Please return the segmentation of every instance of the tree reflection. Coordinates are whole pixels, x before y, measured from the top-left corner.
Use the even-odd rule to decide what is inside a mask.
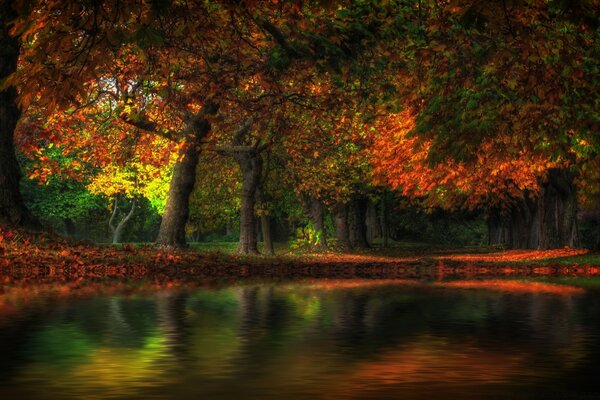
[[[79,296],[53,297],[41,302],[44,292],[37,288],[37,301],[18,301],[20,288],[5,291],[28,335],[4,366],[13,388],[23,387],[32,380],[37,381],[35,398],[50,390],[57,395],[86,397],[89,393],[127,397],[159,393],[177,395],[194,394],[242,396],[245,392],[265,395],[327,394],[333,397],[361,393],[409,390],[412,385],[427,383],[432,388],[531,384],[550,388],[561,384],[559,377],[575,373],[581,368],[588,372],[591,354],[600,354],[597,336],[590,335],[599,313],[586,311],[584,301],[598,305],[597,296],[581,290],[510,290],[512,284],[491,286],[488,281],[463,287],[434,282],[379,280],[308,281],[293,283],[257,283],[211,288],[185,286],[157,287],[154,282],[112,289],[96,286],[88,300]],[[7,339],[11,329],[7,324],[0,332]],[[28,299],[33,291],[23,289]]]

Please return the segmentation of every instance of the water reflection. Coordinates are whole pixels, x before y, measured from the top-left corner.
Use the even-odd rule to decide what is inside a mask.
[[[64,399],[73,398],[274,398],[435,398],[443,395],[449,398],[575,398],[575,392],[600,396],[595,380],[600,357],[600,296],[595,290],[520,290],[526,282],[513,283],[519,291],[482,279],[480,288],[471,283],[466,290],[451,282],[412,280],[351,280],[215,284],[208,287],[179,283],[151,281],[126,283],[72,282],[4,286],[2,298],[5,308],[13,310],[0,319],[0,398]]]

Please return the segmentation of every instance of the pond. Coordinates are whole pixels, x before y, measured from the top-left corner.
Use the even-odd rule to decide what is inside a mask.
[[[469,399],[600,398],[597,373],[600,369],[600,292],[587,284],[596,278],[545,278],[542,284],[523,277],[502,278],[480,277],[447,279],[353,278],[223,280],[208,284],[161,281],[150,278],[140,281],[28,279],[20,281],[6,277],[0,298],[0,399],[200,399],[301,399],[370,399],[381,398],[430,399],[439,397]]]

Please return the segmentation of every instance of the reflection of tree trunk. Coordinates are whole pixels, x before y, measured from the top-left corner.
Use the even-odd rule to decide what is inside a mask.
[[[123,315],[121,304],[121,300],[117,297],[111,297],[109,300],[109,321],[111,325],[110,330],[111,333],[116,336],[120,333],[121,334],[125,333],[130,334],[131,332],[131,328],[125,317]]]
[[[314,230],[316,235],[315,242],[310,244],[317,250],[327,250],[327,244],[324,219],[324,206],[322,202],[315,198],[301,194],[300,199],[304,212],[308,217]]]
[[[366,235],[366,213],[368,200],[365,198],[361,198],[351,201],[349,204],[348,220],[350,241],[353,248],[368,248],[369,246]]]
[[[12,86],[0,91],[0,224],[16,226],[25,226],[33,222],[20,193],[19,183],[21,178],[20,168],[15,155],[14,138],[14,131],[21,114],[20,110],[17,104],[17,90]],[[10,37],[8,25],[16,16],[8,2],[3,2],[0,14],[0,83],[16,70],[20,47],[18,39]]]
[[[136,201],[132,199],[130,211],[124,217],[115,227],[114,223],[119,210],[118,203],[118,197],[119,196],[115,197],[114,206],[113,212],[109,221],[109,228],[111,229],[112,237],[112,243],[117,244],[121,242],[122,235],[125,227],[132,217],[134,213],[136,206]]]
[[[541,184],[541,191],[536,199],[521,199],[504,214],[497,211],[492,212],[488,217],[489,244],[506,244],[509,248],[532,249],[546,249],[579,246],[579,239],[577,221],[577,201],[574,183],[574,174],[566,169],[551,169],[548,174],[547,180]]]
[[[334,221],[335,229],[335,233],[338,244],[338,246],[345,250],[350,249],[351,247],[348,224],[348,204],[338,203],[332,207],[331,211]]]
[[[258,294],[259,288],[255,286],[251,287],[245,287],[241,288],[241,296],[240,300],[241,312],[241,325],[242,323],[241,331],[246,332],[251,331],[253,326],[259,320],[258,299]]]
[[[210,124],[206,117],[217,112],[218,106],[208,101],[202,108],[199,113],[189,119],[184,132],[184,144],[179,154],[179,158],[174,167],[165,209],[156,243],[160,245],[182,247],[186,247],[185,228],[189,215],[189,198],[194,188],[201,141],[210,132]]]
[[[186,324],[186,306],[188,299],[188,294],[184,292],[170,293],[160,293],[157,297],[156,307],[159,325],[163,335],[168,338],[169,346],[172,350],[172,354],[178,354],[183,357],[185,356],[186,346],[185,347],[187,329]]]

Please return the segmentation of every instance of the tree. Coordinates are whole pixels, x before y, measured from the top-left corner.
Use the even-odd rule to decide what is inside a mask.
[[[412,82],[413,94],[408,99],[416,109],[416,124],[411,133],[430,143],[428,160],[442,163],[449,157],[459,161],[472,161],[486,146],[493,146],[494,152],[503,154],[501,162],[517,165],[522,151],[547,166],[535,177],[537,189],[516,196],[530,198],[526,203],[513,201],[514,209],[498,214],[510,232],[508,243],[514,247],[546,248],[577,245],[575,178],[578,170],[598,149],[593,132],[597,130],[598,114],[597,72],[598,68],[598,2],[555,2],[551,1],[481,2],[464,1],[459,3],[419,2],[419,16],[414,20],[419,28],[412,41],[406,41],[405,50],[415,54],[414,63],[406,69],[405,82]],[[549,213],[550,208],[560,212]]]
[[[481,146],[473,160],[457,161],[448,156],[443,162],[430,163],[431,142],[424,143],[409,135],[414,126],[414,117],[408,110],[400,114],[383,119],[374,127],[377,137],[370,149],[376,182],[400,189],[402,194],[427,207],[440,207],[450,210],[484,210],[489,214],[490,241],[518,248],[545,248],[560,247],[564,244],[576,246],[578,241],[574,214],[577,209],[570,199],[572,176],[568,176],[563,168],[538,154],[522,150],[517,158],[512,159],[510,145],[497,141],[489,141]],[[562,223],[570,226],[557,225],[562,229],[552,231],[554,225],[544,222],[542,203],[552,204],[552,200],[557,203],[552,209],[567,217]],[[563,205],[572,208],[568,211],[560,209]],[[566,237],[561,237],[561,232],[566,232]]]
[[[17,89],[7,79],[16,71],[20,47],[19,39],[10,35],[11,23],[18,15],[10,1],[0,1],[0,8],[0,224],[4,225],[21,226],[33,224],[33,220],[25,206],[19,190],[19,185],[21,174],[15,153],[14,140],[14,132],[21,114],[21,111],[17,103]]]

